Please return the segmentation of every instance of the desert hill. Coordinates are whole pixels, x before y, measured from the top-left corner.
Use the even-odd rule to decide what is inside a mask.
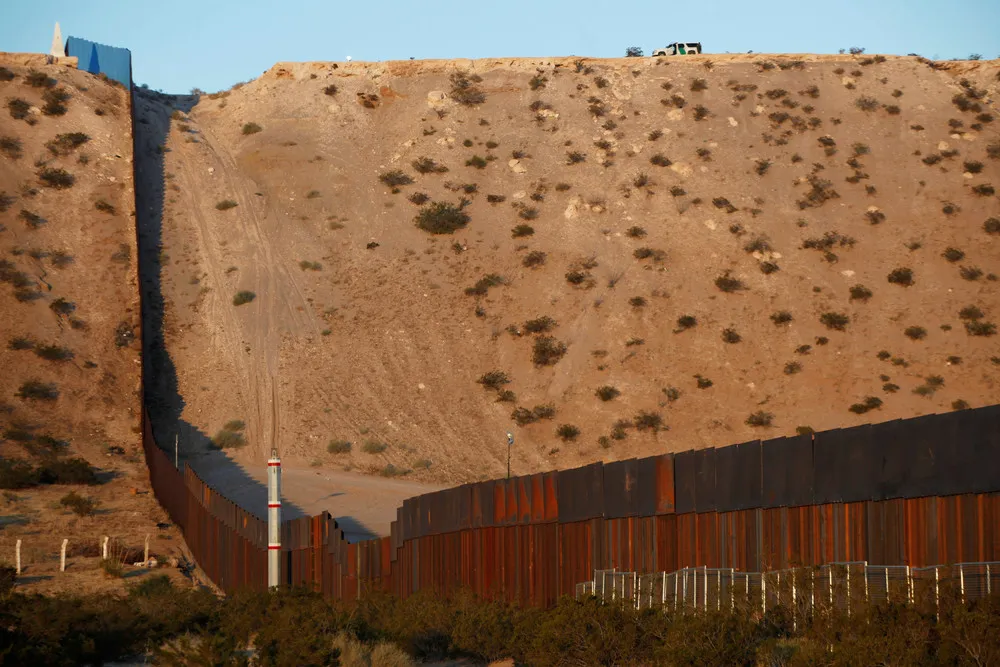
[[[107,580],[96,568],[99,536],[107,535],[129,549],[142,544],[146,533],[154,535],[153,553],[165,553],[180,543],[176,532],[155,527],[166,516],[151,495],[141,447],[141,356],[129,91],[97,77],[62,65],[48,65],[44,56],[0,54],[0,273],[0,469],[4,481],[3,520],[0,530],[0,560],[13,565],[15,540],[23,538],[24,583],[66,590],[121,585],[121,579]],[[62,500],[70,491],[95,505],[76,516]],[[61,539],[69,539],[70,570],[57,575]]]
[[[994,403],[1000,395],[1000,360],[995,333],[1000,316],[1000,123],[996,106],[1000,77],[998,62],[935,63],[912,57],[754,55],[602,60],[561,59],[347,63],[280,63],[254,81],[199,99],[139,93],[140,121],[164,138],[139,149],[162,158],[162,224],[153,213],[162,288],[164,367],[174,373],[151,403],[188,425],[187,451],[208,451],[212,437],[242,462],[262,460],[276,436],[287,460],[451,483],[504,474],[507,430],[515,432],[513,471],[520,473],[853,425]]]

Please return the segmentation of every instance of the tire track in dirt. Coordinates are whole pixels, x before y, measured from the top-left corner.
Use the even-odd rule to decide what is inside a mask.
[[[215,290],[209,319],[219,324],[209,328],[226,338],[224,349],[230,354],[234,368],[252,398],[247,410],[246,433],[249,441],[257,444],[253,454],[266,457],[272,444],[278,442],[280,422],[277,389],[283,335],[297,335],[318,330],[306,299],[285,265],[287,261],[276,252],[277,241],[268,231],[279,229],[277,224],[258,201],[255,184],[240,175],[234,158],[215,136],[205,128],[199,127],[201,142],[188,145],[201,147],[204,155],[179,160],[177,166],[187,189],[197,200],[191,209],[202,236],[215,238],[216,243],[200,245],[206,249],[204,263],[213,283],[221,288],[226,283],[224,259],[216,249],[228,246],[236,237],[242,240],[241,283],[256,294],[249,314],[245,306],[238,310],[220,289]],[[205,162],[214,169],[213,174],[229,197],[239,204],[226,221],[232,223],[222,234],[219,227],[207,221],[203,211],[214,209],[214,202],[206,201],[197,185],[201,174],[194,173],[195,166],[208,168]]]

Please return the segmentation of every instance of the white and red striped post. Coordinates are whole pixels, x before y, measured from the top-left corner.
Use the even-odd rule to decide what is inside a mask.
[[[280,534],[280,514],[281,510],[280,489],[281,465],[277,450],[272,448],[271,457],[268,461],[268,587],[272,589],[279,586],[280,572],[280,551],[281,547]]]

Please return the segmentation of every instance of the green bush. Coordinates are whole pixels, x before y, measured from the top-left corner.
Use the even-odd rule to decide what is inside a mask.
[[[510,383],[510,377],[503,371],[497,370],[493,370],[482,375],[476,382],[480,384],[485,388],[497,391],[504,385]]]
[[[261,132],[262,130],[261,126],[254,122],[247,122],[242,127],[242,135],[250,135]]]
[[[75,177],[71,174],[60,168],[43,167],[38,173],[39,180],[50,187],[57,189],[67,189],[72,187],[75,182]]]
[[[24,400],[53,401],[58,398],[59,393],[55,383],[46,383],[36,380],[29,380],[22,383],[16,396]]]
[[[60,499],[60,504],[69,509],[75,514],[82,517],[92,515],[98,504],[94,499],[81,496],[74,491],[72,491]]]
[[[342,440],[331,440],[328,444],[327,451],[332,454],[345,454],[350,452],[352,448],[352,444],[350,441]]]
[[[384,452],[389,446],[385,443],[373,440],[367,440],[363,443],[362,450],[363,452],[369,454],[378,454]]]
[[[547,366],[556,364],[567,352],[567,347],[565,343],[558,341],[552,336],[541,336],[535,340],[532,350],[532,361],[537,366]]]
[[[19,98],[8,99],[7,105],[10,115],[10,116],[16,120],[23,120],[28,119],[31,107],[30,103]]]
[[[238,292],[233,298],[233,306],[239,306],[252,302],[256,297],[255,292],[243,290]]]
[[[417,227],[432,234],[451,234],[465,227],[470,219],[461,206],[456,206],[446,202],[434,202],[422,209],[414,219]]]
[[[609,385],[605,385],[598,388],[595,392],[596,396],[601,400],[606,402],[612,400],[620,395],[622,393],[617,388]]]
[[[6,136],[0,136],[0,153],[2,153],[11,159],[18,159],[22,156],[23,152],[22,144],[20,140],[14,137]]]
[[[231,420],[224,425],[215,435],[212,440],[214,446],[219,449],[226,449],[243,447],[246,443],[243,433],[246,424],[241,420]]]
[[[228,210],[237,207],[238,203],[235,201],[230,199],[218,201],[215,207],[217,210],[222,211]]]
[[[397,188],[404,185],[408,185],[413,183],[413,179],[402,171],[397,169],[381,173],[379,177],[380,182],[392,188]]]

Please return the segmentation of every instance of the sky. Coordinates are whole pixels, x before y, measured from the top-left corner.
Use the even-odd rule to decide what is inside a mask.
[[[134,81],[168,93],[185,93],[196,87],[211,93],[256,77],[279,61],[393,60],[398,59],[566,56],[621,57],[628,46],[639,46],[647,54],[672,42],[701,42],[705,53],[837,53],[840,48],[865,47],[868,53],[898,54],[916,53],[935,59],[965,58],[976,52],[987,58],[1000,58],[1000,0],[828,0],[819,3],[808,0],[724,0],[685,2],[633,0],[622,5],[605,0],[484,2],[447,0],[356,2],[305,0],[212,0],[154,3],[137,0],[0,0],[0,52],[49,52],[55,22],[59,20],[63,34],[132,50]]]

